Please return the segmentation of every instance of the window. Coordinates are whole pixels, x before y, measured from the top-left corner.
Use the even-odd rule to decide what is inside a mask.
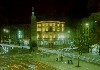
[[[41,28],[38,28],[38,31],[41,31]]]
[[[39,27],[41,27],[41,24],[38,24]]]
[[[43,23],[42,26],[45,26]]]
[[[55,35],[52,37],[55,38]]]
[[[58,28],[60,25],[61,24],[57,24]]]
[[[53,28],[53,31],[55,31],[55,28]]]
[[[46,38],[48,38],[48,34],[46,34]]]
[[[45,28],[43,28],[42,31],[45,31]]]
[[[64,31],[64,27],[63,26],[62,31]]]
[[[62,27],[64,27],[64,24],[62,24]]]
[[[46,31],[48,31],[48,28],[46,28]]]
[[[52,26],[52,23],[50,23],[50,26]]]
[[[57,28],[57,31],[60,31],[60,28]]]

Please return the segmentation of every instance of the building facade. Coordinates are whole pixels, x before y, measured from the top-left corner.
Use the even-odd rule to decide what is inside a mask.
[[[18,25],[14,24],[9,26],[7,25],[3,25],[1,28],[1,32],[0,30],[1,34],[1,37],[0,35],[1,39],[1,43],[10,44],[15,44],[22,45],[22,42],[24,46],[26,43],[29,44],[30,36],[30,32],[31,34],[30,29],[30,24],[16,24]]]
[[[47,47],[49,47],[62,46],[60,45],[64,44],[64,38],[65,40],[64,35],[64,23],[66,22],[54,21],[39,21],[41,22],[37,22],[37,42],[38,46]]]

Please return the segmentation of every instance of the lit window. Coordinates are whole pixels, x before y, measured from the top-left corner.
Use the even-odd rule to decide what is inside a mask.
[[[60,31],[60,28],[57,28],[57,31]]]
[[[55,35],[52,37],[55,38]]]
[[[46,38],[48,38],[48,35],[46,35]]]
[[[52,26],[52,23],[50,23],[50,26]]]
[[[41,24],[38,24],[39,27],[41,27]]]
[[[57,26],[60,26],[60,24],[57,24]]]
[[[41,31],[41,28],[38,28],[38,31]]]
[[[37,34],[37,40],[39,38],[39,34]]]
[[[55,28],[53,28],[53,31],[55,31]]]
[[[62,28],[62,31],[64,31],[64,28]]]
[[[44,24],[41,25],[44,26]]]
[[[52,36],[49,37],[52,38]]]
[[[46,31],[48,31],[48,28],[46,28]]]
[[[44,35],[41,37],[44,38]]]
[[[64,24],[62,24],[62,27],[64,27]]]
[[[44,31],[45,31],[45,28],[41,29]]]

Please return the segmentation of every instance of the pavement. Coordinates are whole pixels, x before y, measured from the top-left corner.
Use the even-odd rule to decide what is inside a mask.
[[[100,65],[95,63],[89,62],[88,62],[84,60],[79,59],[79,62],[77,58],[75,58],[67,56],[63,56],[62,61],[60,60],[62,59],[58,56],[61,56],[57,54],[62,52],[60,52],[46,48],[40,48],[38,49],[42,51],[27,53],[28,52],[24,53],[23,53],[25,51],[29,51],[24,49],[23,49],[20,51],[24,50],[23,51],[22,53],[10,54],[8,54],[0,56],[0,68],[5,68],[5,70],[32,70],[34,69],[28,69],[30,68],[29,65],[35,65],[35,66],[34,70],[96,70],[100,70]],[[12,49],[12,53],[13,52],[16,50]],[[100,57],[100,56],[98,56],[98,60]],[[70,60],[72,60],[72,64],[71,62]],[[89,56],[88,54],[85,55]],[[65,52],[64,54],[66,55]],[[75,54],[77,55],[76,52]],[[17,50],[16,52],[18,52]],[[68,61],[69,59],[69,63]]]
[[[98,64],[91,62],[79,59],[79,66],[78,63],[78,59],[76,58],[74,58],[66,56],[63,57],[63,61],[56,61],[56,58],[59,56],[57,54],[53,54],[54,50],[53,51],[51,50],[46,49],[48,48],[40,48],[43,50],[44,49],[50,51],[48,52],[52,51],[52,53],[49,57],[47,56],[48,57],[44,57],[40,58],[41,62],[43,62],[53,66],[61,70],[100,70],[100,64]],[[73,64],[68,64],[68,60],[72,60]],[[42,55],[44,55],[42,54],[47,55],[47,53],[41,53]],[[100,56],[98,56],[98,59],[100,59]],[[86,54],[86,56],[90,56],[88,55]],[[94,54],[93,57],[95,57]],[[84,55],[85,57],[85,54]],[[41,57],[41,56],[40,55],[40,57]],[[91,57],[92,57],[92,56],[91,55]]]
[[[42,50],[45,52],[49,52],[54,53],[58,55],[64,54],[63,55],[65,56],[78,59],[79,58],[81,60],[92,63],[100,65],[100,55],[99,54],[95,55],[94,55],[90,53],[83,53],[81,56],[78,52],[74,51],[71,50],[71,52],[69,51],[64,51],[66,50],[62,51],[62,49],[55,49],[57,50],[45,48],[40,47],[37,49]]]

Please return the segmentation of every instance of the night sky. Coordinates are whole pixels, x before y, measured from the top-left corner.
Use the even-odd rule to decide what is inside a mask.
[[[91,12],[95,12],[96,8],[97,5],[95,3],[98,1],[94,0],[96,1],[92,0],[29,0],[25,1],[15,0],[16,1],[13,1],[9,2],[11,1],[1,3],[0,6],[0,20],[5,22],[6,20],[9,24],[18,23],[30,23],[31,13],[32,10],[31,9],[32,5],[34,7],[34,11],[37,18],[37,21],[44,20],[56,20],[67,21],[67,19],[70,23],[70,20],[73,24],[75,20],[76,21],[82,19],[80,18],[87,17],[89,15],[90,15]],[[95,1],[90,3],[88,1]]]
[[[48,16],[45,18],[49,19],[51,17],[52,18],[56,18],[54,17],[58,18],[65,17],[77,18],[81,18],[86,15],[87,15],[87,7],[86,9],[87,5],[87,2],[85,0],[81,1],[83,0],[78,1],[80,0],[49,0],[51,1],[45,0],[42,0],[38,1],[35,7],[36,15],[42,16],[40,15],[44,16]]]

